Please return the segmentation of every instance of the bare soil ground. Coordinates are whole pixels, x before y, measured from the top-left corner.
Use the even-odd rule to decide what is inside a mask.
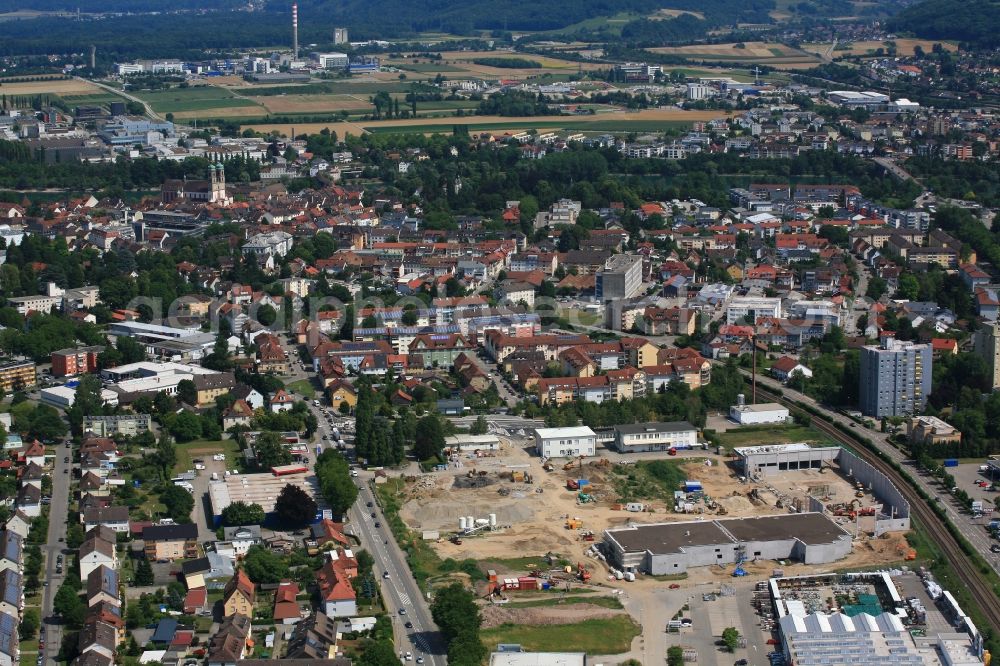
[[[530,607],[510,608],[503,606],[487,604],[481,608],[481,612],[483,620],[482,628],[490,628],[510,623],[540,626],[541,625],[570,624],[589,619],[600,619],[624,614],[625,611],[605,608],[594,604],[580,603],[548,607]]]
[[[833,52],[833,57],[844,55],[857,55],[864,56],[880,48],[886,49],[884,41],[861,41],[850,43],[850,49],[837,48]],[[918,45],[930,54],[934,44],[939,42],[931,40],[899,38],[892,41],[896,43],[898,54],[904,56],[913,55],[914,47]],[[830,42],[803,44],[802,50],[813,53],[825,53],[830,46]],[[940,42],[946,50],[954,52],[958,49],[956,44],[945,42]]]

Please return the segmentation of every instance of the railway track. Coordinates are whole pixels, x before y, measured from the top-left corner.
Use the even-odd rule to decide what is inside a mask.
[[[812,418],[812,426],[837,441],[850,446],[852,450],[890,479],[910,503],[911,519],[915,517],[947,558],[957,576],[968,590],[973,600],[987,620],[995,634],[1000,635],[1000,599],[978,568],[967,556],[956,538],[910,482],[898,471],[866,447],[858,445],[854,439],[823,419]],[[779,395],[757,386],[757,392],[763,399],[780,403],[796,411],[804,411],[796,404]]]

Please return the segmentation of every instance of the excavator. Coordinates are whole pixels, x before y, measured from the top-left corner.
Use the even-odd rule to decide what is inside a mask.
[[[591,573],[586,569],[582,563],[577,563],[577,575],[578,579],[582,582],[588,582],[591,578]]]
[[[582,470],[582,462],[584,458],[582,455],[575,459],[570,459],[563,467],[563,471],[568,471],[572,469],[576,464]]]

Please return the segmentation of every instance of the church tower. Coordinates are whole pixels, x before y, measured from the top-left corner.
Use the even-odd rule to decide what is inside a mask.
[[[211,188],[209,201],[213,203],[220,203],[225,204],[229,202],[226,190],[225,173],[224,167],[220,162],[209,166],[209,171]]]

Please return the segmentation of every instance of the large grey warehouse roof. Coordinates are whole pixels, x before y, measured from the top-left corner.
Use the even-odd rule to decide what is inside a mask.
[[[850,534],[824,515],[817,513],[803,513],[749,518],[735,518],[722,520],[643,524],[625,528],[611,529],[606,532],[626,552],[649,552],[655,555],[678,553],[689,547],[733,544],[750,541],[777,541],[796,539],[808,545],[832,543]]]
[[[848,533],[824,515],[817,513],[779,515],[721,521],[724,527],[739,541],[771,541],[791,538],[795,538],[809,545],[822,544],[834,542]]]
[[[655,554],[678,553],[685,547],[698,546],[707,546],[731,542],[729,535],[714,521],[697,521],[699,522],[664,523],[637,525],[633,528],[627,528],[608,530],[609,534],[616,540],[625,551],[649,551]]]
[[[656,422],[618,425],[614,426],[615,431],[625,434],[636,434],[646,432],[684,432],[696,430],[695,426],[685,421],[679,422]]]

